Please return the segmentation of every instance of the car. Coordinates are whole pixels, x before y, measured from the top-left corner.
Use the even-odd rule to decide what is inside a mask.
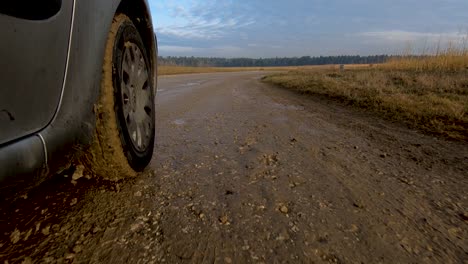
[[[87,173],[94,173],[110,179],[119,179],[133,175],[145,169],[152,158],[155,138],[155,100],[157,81],[157,63],[158,49],[148,2],[144,0],[25,0],[21,1],[1,1],[0,6],[0,30],[1,34],[0,49],[0,184],[15,192],[17,186],[26,183],[38,184],[54,173],[73,168],[84,168]]]

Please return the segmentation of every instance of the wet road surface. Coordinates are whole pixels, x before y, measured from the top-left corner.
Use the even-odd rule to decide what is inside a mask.
[[[72,182],[73,171],[57,176],[14,203],[2,207],[0,259],[8,263],[312,263],[466,263],[468,256],[467,232],[468,228],[468,144],[434,138],[375,117],[324,98],[304,96],[261,83],[262,72],[185,75],[160,78],[157,102],[157,140],[154,158],[148,170],[136,178],[116,183],[85,177]]]

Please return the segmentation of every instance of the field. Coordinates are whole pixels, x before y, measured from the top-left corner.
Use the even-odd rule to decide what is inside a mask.
[[[280,71],[303,70],[328,69],[339,69],[339,65],[310,66],[302,66],[280,67],[196,67],[174,66],[167,66],[163,65],[158,67],[158,73],[160,76],[167,75],[189,74],[202,73],[227,72],[254,71]],[[347,65],[346,68],[362,68],[369,67],[369,65]]]
[[[448,52],[447,53],[423,59],[407,58],[391,61],[385,64],[362,68],[340,70],[319,68],[315,69],[293,70],[286,73],[278,73],[266,77],[263,81],[284,87],[304,94],[315,95],[321,95],[338,100],[351,105],[375,112],[387,119],[402,121],[413,128],[421,129],[425,132],[444,136],[451,139],[468,141],[468,52]]]

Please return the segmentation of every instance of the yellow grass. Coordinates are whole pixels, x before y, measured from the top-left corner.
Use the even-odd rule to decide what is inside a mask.
[[[377,113],[386,118],[402,121],[413,127],[418,128],[429,133],[442,135],[452,139],[468,141],[468,53],[451,51],[435,56],[421,59],[411,58],[390,61],[389,63],[372,67],[341,71],[324,69],[314,70],[296,70],[285,73],[278,73],[266,77],[265,81],[275,84],[303,93],[324,95]]]
[[[429,56],[422,58],[412,57],[408,56],[404,58],[390,60],[390,61],[382,66],[387,69],[411,70],[422,71],[438,71],[442,72],[447,71],[458,71],[468,67],[468,49],[460,49],[449,47],[448,49],[442,52],[435,55]]]
[[[319,66],[302,66],[280,67],[196,67],[174,66],[158,66],[158,76],[169,75],[187,74],[204,73],[227,72],[255,71],[287,71],[296,70],[329,69],[339,69],[339,65],[323,65]],[[369,65],[346,65],[346,68],[364,68],[369,67]]]

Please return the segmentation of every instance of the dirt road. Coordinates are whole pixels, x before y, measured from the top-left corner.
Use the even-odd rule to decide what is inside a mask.
[[[325,99],[306,97],[260,83],[262,72],[191,75],[161,78],[157,103],[157,144],[151,168],[134,180],[118,183],[82,178],[74,185],[66,172],[40,187],[22,200],[2,209],[0,259],[15,263],[88,263],[369,263],[468,263],[468,145],[434,138]]]

